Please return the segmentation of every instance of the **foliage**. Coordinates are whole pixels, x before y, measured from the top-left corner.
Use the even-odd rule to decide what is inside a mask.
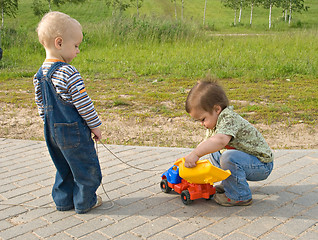
[[[16,12],[18,9],[18,0],[0,0],[1,12],[2,10],[4,14],[8,16],[14,17],[16,16]]]
[[[40,17],[44,15],[47,11],[48,13],[48,8],[46,8],[45,4],[40,0],[33,0],[32,6],[31,7],[35,16],[40,16]]]

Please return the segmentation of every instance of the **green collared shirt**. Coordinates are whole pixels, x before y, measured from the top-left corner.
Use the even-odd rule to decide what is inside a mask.
[[[222,111],[219,116],[217,122],[216,127],[212,130],[208,130],[207,138],[216,134],[223,134],[232,136],[232,137],[228,145],[240,151],[256,156],[261,162],[268,163],[273,161],[273,154],[270,148],[261,133],[253,126],[249,122],[233,111],[233,106],[229,106]]]

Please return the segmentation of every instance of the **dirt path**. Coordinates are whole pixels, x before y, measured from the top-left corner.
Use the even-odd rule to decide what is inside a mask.
[[[198,143],[204,139],[205,131],[201,125],[187,117],[180,117],[169,119],[161,117],[151,118],[141,121],[138,119],[126,119],[122,116],[112,114],[106,119],[102,119],[103,123],[102,130],[104,140],[110,144],[155,146],[178,147],[195,147]],[[272,149],[318,149],[318,126],[311,126],[300,123],[292,126],[288,126],[281,124],[275,124],[270,126],[261,124],[255,125],[263,134]],[[43,124],[35,109],[30,109],[24,108],[18,109],[12,109],[8,108],[2,109],[0,117],[0,137],[19,139],[24,139],[43,140]]]

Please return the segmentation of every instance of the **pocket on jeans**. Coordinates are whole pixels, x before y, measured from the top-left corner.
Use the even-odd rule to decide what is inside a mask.
[[[75,123],[55,123],[54,126],[54,131],[56,143],[58,144],[61,149],[66,149],[75,148],[79,146],[80,142],[80,134],[79,127],[77,122],[73,122]]]

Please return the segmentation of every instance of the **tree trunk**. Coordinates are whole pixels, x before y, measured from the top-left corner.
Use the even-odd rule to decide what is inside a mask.
[[[177,21],[177,11],[176,0],[174,1],[175,3],[175,17]]]
[[[137,4],[137,18],[139,18],[139,4],[138,0],[137,0],[136,4],[137,2],[136,6]]]
[[[204,13],[203,21],[203,25],[205,25],[205,21],[206,11],[207,4],[207,0],[205,0]]]
[[[269,16],[269,30],[271,27],[271,21],[272,7],[272,3],[270,3],[270,7]]]
[[[286,8],[284,12],[286,12],[284,14],[285,22],[287,22],[287,10]]]
[[[1,14],[2,18],[1,29],[3,29],[4,23],[4,8],[2,5],[2,13]]]
[[[240,6],[239,19],[239,24],[241,22],[242,8],[242,1],[240,2]]]
[[[184,0],[182,0],[182,4],[181,13],[181,20],[183,21],[184,5]]]
[[[291,23],[292,9],[292,1],[290,0],[290,7],[289,11],[290,9],[289,14],[289,26]]]
[[[252,25],[253,11],[253,9],[254,3],[251,4],[251,8],[250,21],[250,25]]]
[[[236,26],[236,22],[237,14],[237,9],[235,9],[235,13],[234,22],[234,26]]]

